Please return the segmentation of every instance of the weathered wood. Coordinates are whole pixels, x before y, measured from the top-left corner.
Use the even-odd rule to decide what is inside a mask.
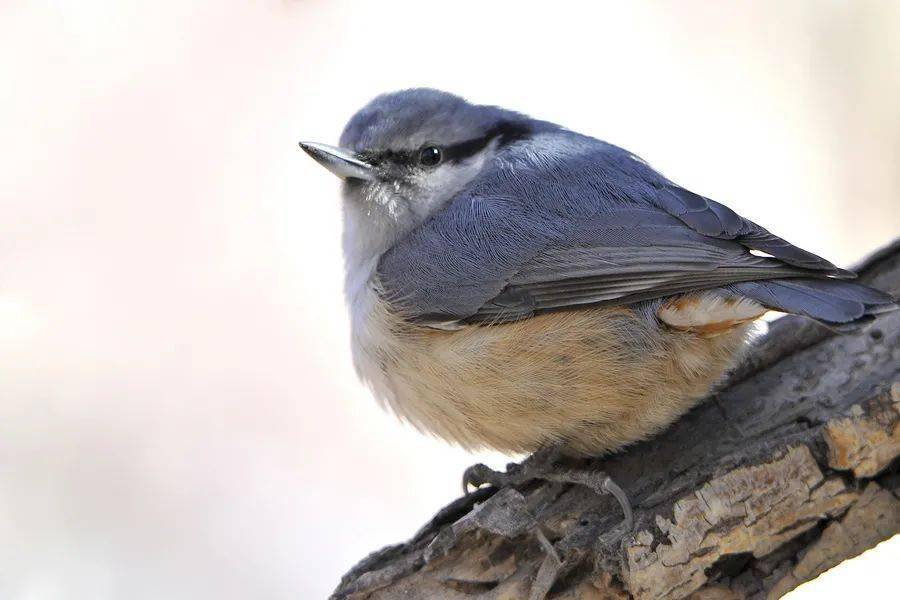
[[[514,488],[480,490],[445,507],[409,541],[373,553],[344,576],[333,598],[477,599],[498,598],[738,598],[779,597],[806,580],[900,532],[900,327],[900,311],[881,316],[868,330],[838,336],[809,321],[791,317],[778,320],[758,342],[724,388],[657,437],[610,457],[588,461],[585,467],[608,472],[627,492],[635,508],[635,528],[624,536],[616,529],[622,516],[614,501],[577,486],[537,482]],[[860,264],[861,279],[896,294],[900,291],[900,240]]]

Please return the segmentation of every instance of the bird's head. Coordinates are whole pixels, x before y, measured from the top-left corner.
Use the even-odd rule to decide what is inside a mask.
[[[540,124],[522,115],[496,107],[471,104],[458,96],[431,89],[411,89],[378,96],[354,115],[347,124],[340,138],[340,147],[308,142],[299,144],[305,151],[328,170],[344,179],[343,190],[345,209],[345,246],[364,245],[367,253],[380,253],[445,205],[447,201],[463,189],[508,145],[531,135]]]

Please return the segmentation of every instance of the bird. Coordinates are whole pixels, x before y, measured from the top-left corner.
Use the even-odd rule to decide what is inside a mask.
[[[590,457],[610,453],[660,432],[703,399],[745,353],[754,322],[769,310],[806,316],[839,331],[855,329],[899,305],[891,295],[853,281],[854,274],[773,234],[720,203],[678,186],[628,149],[498,106],[476,104],[436,89],[416,88],[378,95],[347,122],[337,146],[301,141],[301,149],[342,180],[343,240],[346,300],[350,313],[352,354],[356,371],[380,403],[413,426],[468,449],[491,449],[510,454],[533,453],[527,469],[507,475],[477,464],[464,474],[464,487],[541,478],[580,483],[618,498],[630,526],[631,510],[623,490],[604,473],[590,481],[553,468],[559,457]]]

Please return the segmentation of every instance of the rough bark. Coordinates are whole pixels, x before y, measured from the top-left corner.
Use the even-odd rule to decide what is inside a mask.
[[[588,468],[607,472],[626,490],[635,508],[635,527],[624,536],[620,529],[621,513],[612,498],[598,496],[583,487],[536,481],[517,488],[481,489],[446,506],[409,541],[374,552],[345,575],[332,598],[479,599],[520,598],[744,598],[777,597],[900,531],[900,330],[900,311],[880,316],[868,330],[839,336],[808,320],[788,316],[774,322],[724,387],[660,435],[611,457],[590,460]],[[897,294],[900,290],[900,239],[858,266],[862,280]]]

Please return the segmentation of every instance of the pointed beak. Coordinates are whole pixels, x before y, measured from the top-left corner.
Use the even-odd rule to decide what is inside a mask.
[[[310,156],[320,164],[334,174],[343,179],[353,178],[368,181],[376,178],[371,165],[358,159],[351,153],[340,148],[324,144],[309,142],[300,142],[299,146]]]

